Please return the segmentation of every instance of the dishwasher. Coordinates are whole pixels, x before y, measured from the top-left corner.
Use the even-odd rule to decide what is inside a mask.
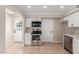
[[[64,36],[64,50],[65,48],[68,52],[73,53],[73,37],[72,37],[65,35]]]

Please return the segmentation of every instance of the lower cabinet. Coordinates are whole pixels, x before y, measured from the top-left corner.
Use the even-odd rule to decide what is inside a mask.
[[[79,39],[74,39],[73,42],[73,53],[75,54],[79,54]]]
[[[25,36],[25,45],[31,45],[32,35],[30,33],[26,33]]]

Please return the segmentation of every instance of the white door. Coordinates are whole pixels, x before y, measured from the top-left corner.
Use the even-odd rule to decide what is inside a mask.
[[[22,42],[23,41],[22,38],[22,20],[19,20],[22,18],[16,17],[14,20],[14,41],[17,42]]]
[[[42,41],[45,42],[53,42],[53,19],[42,19]]]

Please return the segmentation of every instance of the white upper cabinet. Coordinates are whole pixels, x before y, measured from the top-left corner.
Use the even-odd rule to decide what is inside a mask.
[[[73,16],[75,15],[71,14],[73,15],[69,15],[68,22],[68,27],[73,27],[74,25],[74,21]]]
[[[64,19],[64,21],[68,21],[68,17],[67,15]]]
[[[31,27],[31,23],[33,19],[31,18],[26,18],[26,27]]]
[[[67,22],[68,20],[68,16],[67,16],[63,18],[62,17],[61,22]]]
[[[75,12],[77,13],[74,13],[68,17],[68,27],[79,27],[79,12]]]
[[[41,21],[41,18],[32,18],[33,20],[31,21]]]
[[[62,22],[68,22],[68,27],[79,27],[79,11],[77,12],[76,12],[70,15],[65,17],[60,20]]]

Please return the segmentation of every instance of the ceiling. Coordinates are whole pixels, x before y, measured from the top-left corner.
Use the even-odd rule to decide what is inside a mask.
[[[77,7],[75,6],[77,5],[64,5],[64,8],[60,8],[60,5],[47,5],[47,8],[43,8],[43,5],[31,5],[31,8],[27,8],[27,5],[16,5],[17,8],[24,13],[25,16],[32,15],[45,15],[49,16],[50,15],[55,16],[59,16],[63,15],[68,12]]]

